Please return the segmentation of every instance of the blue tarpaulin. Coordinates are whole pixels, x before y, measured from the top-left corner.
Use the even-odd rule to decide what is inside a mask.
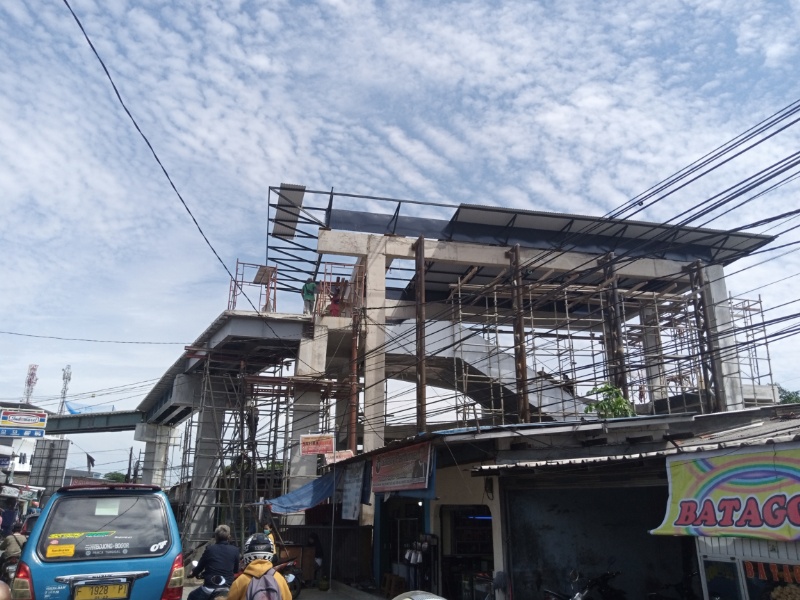
[[[344,469],[340,469],[335,472],[330,472],[293,491],[282,496],[264,501],[264,503],[269,505],[272,513],[283,514],[299,512],[315,506],[333,495]]]

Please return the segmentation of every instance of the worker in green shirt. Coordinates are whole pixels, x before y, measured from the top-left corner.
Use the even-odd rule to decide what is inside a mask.
[[[308,315],[313,313],[316,293],[316,283],[314,282],[312,277],[309,277],[301,289],[301,293],[304,304],[303,314]]]

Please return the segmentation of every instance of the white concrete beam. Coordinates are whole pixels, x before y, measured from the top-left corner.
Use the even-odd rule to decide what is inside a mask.
[[[317,251],[321,254],[352,256],[365,256],[368,252],[368,241],[370,237],[382,237],[385,241],[387,262],[395,258],[411,260],[415,257],[412,245],[416,240],[412,238],[385,236],[329,230],[320,230]],[[491,267],[506,266],[510,263],[506,255],[511,247],[441,241],[427,241],[425,245],[425,260]],[[522,248],[521,261],[536,268],[552,269],[556,272],[588,270],[596,266],[597,255],[578,252],[553,252]],[[685,263],[662,259],[641,258],[631,262],[621,262],[615,271],[622,277],[650,279],[657,278],[671,278],[688,281],[688,275],[681,270]]]

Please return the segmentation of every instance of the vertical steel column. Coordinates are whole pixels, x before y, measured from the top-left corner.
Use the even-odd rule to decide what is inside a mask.
[[[352,332],[350,372],[350,392],[348,408],[348,447],[355,455],[357,447],[357,419],[358,397],[358,351],[360,311],[354,308],[352,309]]]
[[[520,422],[527,423],[531,420],[528,392],[527,362],[526,358],[525,333],[523,281],[520,250],[519,243],[507,254],[511,260],[514,322],[514,347],[516,374],[518,409]],[[541,421],[541,412],[539,412],[537,420]]]
[[[606,316],[610,338],[606,343],[606,350],[610,383],[621,391],[624,398],[630,400],[629,393],[622,327],[622,308],[614,262],[615,257],[614,253],[609,253],[599,262],[602,264],[605,281],[611,285],[606,293],[607,299],[607,309]]]
[[[417,433],[427,431],[426,416],[426,388],[427,384],[426,363],[426,331],[425,327],[426,319],[425,274],[425,242],[424,237],[420,236],[413,246],[415,252],[416,274],[416,361]]]
[[[698,261],[686,268],[689,272],[694,315],[701,367],[701,374],[703,386],[700,396],[700,405],[702,413],[711,412],[716,412],[719,408],[717,385],[712,356],[712,350],[710,324],[707,305],[704,294],[705,280],[702,263]]]

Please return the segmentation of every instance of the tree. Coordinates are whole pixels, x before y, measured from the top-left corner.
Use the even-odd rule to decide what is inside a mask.
[[[778,384],[779,396],[779,400],[781,404],[793,404],[800,403],[800,391],[789,391]]]
[[[632,405],[623,395],[620,389],[608,383],[602,385],[589,390],[589,394],[596,394],[600,396],[600,400],[588,404],[585,409],[585,413],[596,412],[599,418],[631,417],[636,415],[635,411]]]
[[[125,482],[126,474],[119,472],[110,472],[105,474],[104,479],[109,480],[114,482],[123,483]]]

